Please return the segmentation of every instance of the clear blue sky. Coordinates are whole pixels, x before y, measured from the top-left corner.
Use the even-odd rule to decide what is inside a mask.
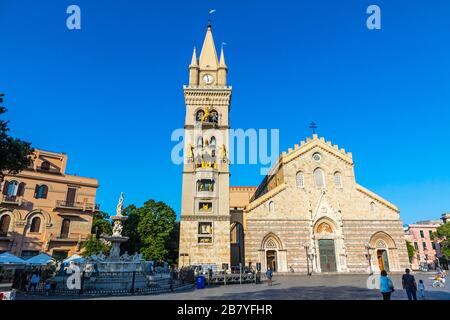
[[[0,90],[7,93],[8,118],[13,135],[32,142],[34,147],[67,153],[69,157],[68,172],[99,178],[98,201],[107,212],[113,213],[120,192],[124,191],[126,204],[141,204],[149,198],[165,201],[179,213],[181,197],[181,167],[171,164],[170,153],[174,143],[169,140],[173,130],[183,126],[185,110],[182,87],[187,81],[187,69],[194,45],[200,47],[205,33],[208,9],[216,9],[213,19],[213,31],[217,46],[224,40],[230,81],[234,88],[230,124],[237,128],[280,128],[281,150],[285,150],[311,134],[307,124],[314,119],[320,126],[319,134],[353,152],[357,181],[399,206],[405,224],[422,219],[437,218],[445,211],[450,211],[450,2],[445,0],[429,3],[421,1],[310,0],[306,1],[128,1],[59,0],[33,1],[0,0]],[[261,181],[258,165],[236,166],[232,170],[231,185],[255,185]],[[66,7],[71,4],[80,5],[82,12],[82,31],[69,31],[66,27]],[[366,28],[366,8],[371,4],[380,5],[382,12],[382,30],[372,32]]]

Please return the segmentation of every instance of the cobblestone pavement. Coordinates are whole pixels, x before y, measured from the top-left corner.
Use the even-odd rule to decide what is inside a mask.
[[[148,300],[177,300],[200,299],[204,300],[225,299],[235,300],[244,299],[266,300],[277,299],[322,300],[380,300],[381,296],[378,290],[368,290],[366,283],[369,275],[315,275],[311,276],[301,275],[274,275],[273,281],[273,286],[268,286],[266,282],[261,284],[225,285],[210,287],[203,289],[193,289],[180,292],[154,295],[111,297],[84,297],[81,299],[125,299]],[[445,288],[432,288],[431,281],[432,274],[419,273],[415,274],[416,280],[422,279],[426,286],[426,299],[431,300],[450,300],[450,291],[449,284],[446,284]],[[392,300],[403,300],[407,299],[406,294],[401,285],[401,274],[390,275],[396,289],[392,296]],[[52,297],[30,296],[19,296],[18,299],[79,299],[76,297],[70,297],[56,296]]]

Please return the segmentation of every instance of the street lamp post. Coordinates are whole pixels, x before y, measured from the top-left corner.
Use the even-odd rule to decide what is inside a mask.
[[[311,274],[310,275],[309,262],[309,245],[310,244],[306,243],[304,245],[306,255],[307,269],[307,275],[310,276]]]
[[[365,247],[367,251],[366,255],[368,260],[369,268],[370,275],[371,274],[373,274],[371,262],[371,255],[370,251],[371,249],[370,244],[366,243],[365,246]]]

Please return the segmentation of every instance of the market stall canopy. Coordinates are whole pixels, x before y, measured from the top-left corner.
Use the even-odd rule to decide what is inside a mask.
[[[44,253],[42,253],[38,255],[26,260],[25,263],[28,264],[34,265],[38,265],[42,266],[54,261],[54,258]]]
[[[83,263],[87,260],[82,257],[76,254],[75,254],[70,257],[69,257],[64,260],[63,259],[63,264],[69,264],[72,260],[75,263]]]
[[[26,261],[21,258],[14,255],[8,252],[6,252],[1,254],[0,255],[0,265],[21,265],[26,263]]]

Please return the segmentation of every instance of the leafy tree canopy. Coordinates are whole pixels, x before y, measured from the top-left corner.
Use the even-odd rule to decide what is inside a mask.
[[[436,231],[432,235],[432,239],[438,241],[441,247],[442,254],[448,259],[450,259],[450,222],[448,222],[438,227]]]
[[[94,254],[98,254],[103,251],[103,254],[108,255],[110,250],[110,246],[104,241],[99,239],[94,235],[90,235],[87,240],[83,243],[83,250],[82,255],[83,257],[87,257]]]
[[[153,200],[148,200],[143,206],[139,208],[133,205],[126,207],[123,212],[124,215],[128,216],[128,220],[124,224],[123,235],[127,236],[131,239],[124,244],[124,249],[131,253],[138,252],[142,253],[145,259],[152,260],[150,259],[162,260],[167,259],[169,252],[169,243],[172,232],[176,224],[176,215],[173,209],[163,202],[157,202]]]
[[[93,219],[91,233],[95,234],[98,238],[102,235],[106,234],[109,235],[112,233],[112,224],[107,213],[100,211],[94,212]]]
[[[31,144],[10,136],[8,134],[9,129],[8,125],[9,121],[0,120],[0,182],[3,181],[5,173],[12,174],[16,174],[32,164],[33,158],[33,148],[31,148]],[[6,112],[6,109],[2,106],[4,94],[0,94],[0,115]]]

